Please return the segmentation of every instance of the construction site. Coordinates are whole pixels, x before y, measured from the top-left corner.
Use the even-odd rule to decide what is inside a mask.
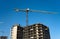
[[[22,27],[21,26],[20,24],[16,25],[13,25],[12,29],[11,27],[11,39],[50,39],[50,35],[49,28],[46,26],[40,23],[29,25],[28,14],[28,12],[36,12],[46,14],[54,14],[54,12],[43,11],[39,10],[31,10],[28,8],[26,9],[13,9],[17,12],[21,12],[19,11],[24,12],[26,12],[26,26]]]

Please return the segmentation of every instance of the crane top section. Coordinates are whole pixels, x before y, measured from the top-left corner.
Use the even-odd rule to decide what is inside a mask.
[[[52,12],[48,11],[38,10],[33,10],[28,8],[24,9],[20,9],[16,8],[14,10],[17,12],[36,12],[44,14],[56,14],[58,12]]]
[[[29,8],[25,9],[29,11],[30,9]]]
[[[28,8],[27,7],[26,12],[29,12],[30,9]]]
[[[13,9],[17,12],[21,12],[19,11],[28,12],[31,10],[28,8],[24,9],[20,9],[16,8],[17,9]]]

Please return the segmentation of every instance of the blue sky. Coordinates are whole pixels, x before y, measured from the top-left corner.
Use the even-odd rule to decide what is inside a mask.
[[[25,22],[26,18],[26,13],[22,12],[16,12],[12,9],[16,8],[23,9],[29,8],[35,10],[45,10],[51,12],[56,12],[59,14],[43,14],[35,12],[29,12],[29,25],[37,23],[41,23],[49,27],[50,31],[50,33],[51,39],[59,39],[60,37],[60,30],[59,32],[60,28],[60,1],[58,0],[0,0],[0,31],[3,31],[6,33],[2,33],[0,32],[0,37],[1,35],[5,35],[9,37],[10,37],[10,29],[12,26],[12,25],[16,24],[20,24],[21,26],[25,26],[26,24],[26,20]]]

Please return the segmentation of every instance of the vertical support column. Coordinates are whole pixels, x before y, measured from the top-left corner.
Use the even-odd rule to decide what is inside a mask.
[[[26,26],[28,26],[28,16],[29,8],[27,8],[26,11]]]
[[[36,33],[37,39],[39,39],[38,36],[39,38],[38,33],[38,25],[36,25]]]
[[[26,26],[28,26],[28,10],[26,13]]]
[[[27,39],[28,39],[28,11],[26,11],[26,20],[27,32]]]

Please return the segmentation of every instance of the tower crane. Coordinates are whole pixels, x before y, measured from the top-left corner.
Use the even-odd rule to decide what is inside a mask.
[[[55,14],[57,12],[51,12],[39,10],[32,10],[28,8],[24,9],[19,9],[15,8],[14,10],[17,12],[26,12],[26,26],[28,26],[28,12],[37,12],[45,14]]]

